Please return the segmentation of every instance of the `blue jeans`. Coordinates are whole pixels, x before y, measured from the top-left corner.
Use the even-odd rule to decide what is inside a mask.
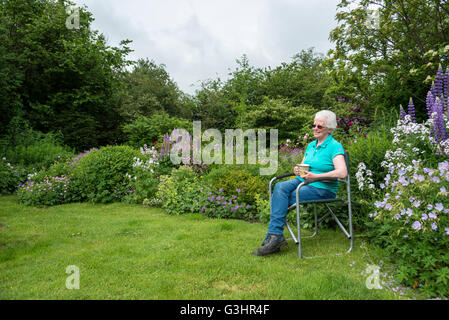
[[[274,188],[271,201],[271,217],[267,234],[283,235],[284,228],[288,207],[296,202],[296,189],[301,182],[299,179],[295,178],[291,180],[277,183]],[[328,190],[314,187],[310,185],[302,186],[299,192],[299,197],[300,201],[336,198],[335,194]]]

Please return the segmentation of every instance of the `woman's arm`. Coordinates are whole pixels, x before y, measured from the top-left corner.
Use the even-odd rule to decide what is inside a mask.
[[[342,179],[346,178],[348,174],[347,172],[347,168],[344,156],[342,155],[338,155],[333,158],[333,162],[335,169],[332,171],[325,173],[320,174],[316,174],[311,172],[309,172],[304,176],[302,177],[306,179],[306,180],[310,179],[323,178],[338,178]]]

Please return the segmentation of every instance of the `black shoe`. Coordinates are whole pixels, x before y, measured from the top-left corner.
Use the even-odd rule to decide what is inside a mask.
[[[281,247],[283,247],[287,246],[287,242],[283,236],[272,235],[271,233],[267,239],[257,250],[253,252],[254,255],[259,256],[263,256],[279,252]]]

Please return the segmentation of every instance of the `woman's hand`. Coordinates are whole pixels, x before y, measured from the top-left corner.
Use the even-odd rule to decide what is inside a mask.
[[[298,176],[300,172],[299,171],[299,164],[297,164],[294,168],[294,173],[297,177]]]
[[[310,172],[308,172],[304,175],[301,177],[307,180],[312,179],[318,178],[318,175],[309,171]]]

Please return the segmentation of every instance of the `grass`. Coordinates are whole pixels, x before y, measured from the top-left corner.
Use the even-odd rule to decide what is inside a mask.
[[[345,255],[311,259],[298,259],[296,245],[292,242],[278,254],[265,257],[256,257],[251,254],[260,244],[265,235],[267,225],[236,220],[207,219],[200,214],[190,214],[175,216],[168,215],[159,209],[121,203],[107,205],[79,203],[43,208],[26,207],[17,203],[16,196],[0,196],[0,299],[228,299],[283,299],[287,300],[308,299],[405,299],[393,291],[368,289],[365,283],[366,277],[361,274],[368,264],[372,264],[371,249],[361,248],[361,238],[356,238],[354,252]],[[323,230],[319,238],[303,240],[304,255],[318,253],[347,250],[347,242],[342,233],[331,230]],[[80,269],[80,288],[75,290],[66,289],[66,267],[75,264]]]

